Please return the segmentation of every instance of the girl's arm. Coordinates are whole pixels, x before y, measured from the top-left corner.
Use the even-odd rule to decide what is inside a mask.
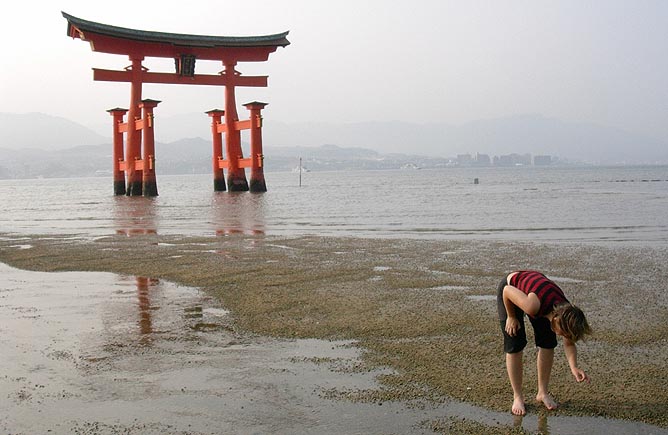
[[[575,378],[576,382],[590,381],[589,377],[582,369],[578,368],[577,361],[577,348],[575,343],[568,339],[564,337],[564,349],[567,359],[570,368],[572,373]]]
[[[520,290],[513,286],[505,285],[503,292],[503,301],[507,316],[505,330],[510,336],[515,336],[520,328],[519,320],[516,318],[515,307],[519,307],[523,311],[528,314],[533,315],[538,312],[540,306],[540,302],[535,294],[527,295]]]
[[[540,308],[540,301],[537,296],[533,293],[526,294],[514,286],[506,285],[503,291],[503,300],[508,316],[515,316],[514,309],[510,311],[508,303],[518,307],[527,314],[533,316],[537,314]]]

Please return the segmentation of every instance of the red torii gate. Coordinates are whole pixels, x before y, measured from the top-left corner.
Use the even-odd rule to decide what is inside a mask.
[[[212,118],[214,191],[226,191],[223,169],[227,169],[227,186],[230,191],[244,191],[265,192],[266,186],[264,177],[261,132],[262,122],[261,111],[267,103],[253,102],[244,105],[250,112],[249,119],[240,121],[236,110],[235,87],[240,86],[267,87],[267,76],[242,76],[235,68],[238,62],[259,62],[268,60],[269,54],[290,44],[287,38],[288,32],[273,35],[238,37],[177,34],[122,28],[81,19],[62,12],[68,23],[67,32],[69,36],[89,42],[93,51],[128,56],[132,64],[121,71],[93,68],[95,81],[131,82],[131,93],[129,109],[115,108],[107,111],[113,116],[113,159],[114,191],[116,195],[132,195],[157,196],[155,165],[153,110],[161,101],[142,99],[142,83],[208,85],[225,87],[225,109],[205,112]],[[174,58],[176,71],[172,73],[151,72],[141,64],[146,57]],[[221,61],[225,69],[217,75],[195,74],[195,60],[208,60]],[[250,129],[251,156],[244,159],[241,147],[241,130]],[[246,178],[244,168],[251,167],[250,188]],[[225,133],[225,159],[222,148],[222,133]],[[128,136],[124,151],[123,132]],[[127,112],[128,122],[122,121]]]

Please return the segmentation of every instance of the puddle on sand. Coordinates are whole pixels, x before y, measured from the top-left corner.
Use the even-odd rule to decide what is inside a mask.
[[[428,288],[431,290],[454,291],[462,291],[469,290],[469,287],[465,286],[453,285],[441,285],[443,286],[439,286]]]
[[[314,340],[285,341],[233,334],[227,310],[198,290],[148,278],[123,277],[107,273],[45,273],[20,271],[0,263],[0,374],[0,433],[93,433],[98,434],[241,433],[355,433],[376,434],[399,433],[433,433],[419,426],[421,421],[452,417],[472,419],[488,424],[514,425],[510,413],[496,413],[457,402],[417,409],[400,403],[367,404],[325,399],[321,394],[336,387],[344,390],[376,388],[375,373],[344,373],[313,361],[356,361],[360,351],[349,343]],[[667,434],[665,430],[636,423],[592,418],[550,417],[548,422],[529,415],[520,424],[532,431],[580,434]]]
[[[476,301],[482,302],[483,301],[496,301],[496,295],[467,295],[466,297],[471,300]]]
[[[578,279],[566,277],[552,276],[551,276],[549,278],[554,281],[557,282],[566,283],[570,284],[573,283],[582,283],[585,281]]]

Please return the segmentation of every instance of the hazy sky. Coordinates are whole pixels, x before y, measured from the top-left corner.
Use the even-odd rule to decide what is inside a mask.
[[[535,113],[570,121],[593,122],[668,140],[668,1],[621,0],[529,0],[525,1],[427,0],[341,0],[333,1],[295,0],[135,1],[47,0],[14,2],[3,18],[0,112],[22,113],[36,111],[64,117],[88,126],[109,121],[105,109],[129,104],[129,84],[93,82],[91,67],[121,69],[129,64],[126,57],[92,52],[88,44],[68,37],[61,10],[84,19],[125,27],[169,32],[233,36],[278,33],[289,29],[291,45],[272,54],[268,62],[239,64],[237,69],[247,75],[269,75],[269,87],[238,89],[238,103],[256,100],[269,102],[264,117],[284,122],[319,121],[341,122],[374,121],[444,122],[457,124],[472,120]],[[222,88],[167,85],[145,85],[143,97],[164,101],[156,110],[157,117],[204,111],[223,106]],[[173,61],[146,60],[145,65],[153,71],[173,71]],[[216,62],[198,62],[197,73],[215,73],[223,68]]]

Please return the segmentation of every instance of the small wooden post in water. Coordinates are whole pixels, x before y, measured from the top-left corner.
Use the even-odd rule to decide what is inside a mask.
[[[302,174],[301,176],[302,170],[302,159],[300,156],[299,161],[299,185],[301,188],[302,184]]]

